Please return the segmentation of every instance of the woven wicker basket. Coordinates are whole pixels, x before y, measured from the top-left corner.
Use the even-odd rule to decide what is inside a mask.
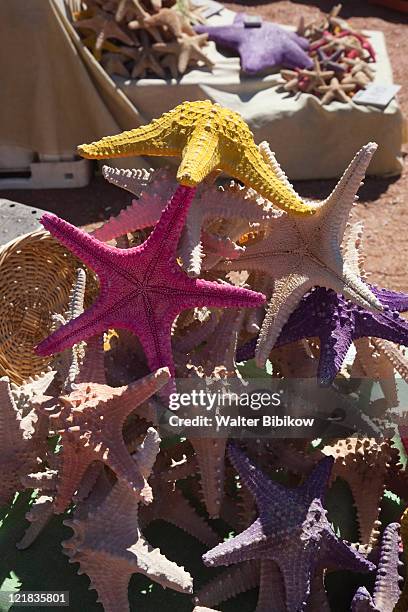
[[[33,349],[40,341],[49,335],[52,323],[51,314],[56,313],[63,313],[67,310],[70,291],[74,282],[78,266],[85,266],[71,254],[66,252],[63,247],[46,232],[41,230],[21,236],[0,249],[0,376],[7,375],[15,384],[20,384],[28,378],[43,371],[52,359],[36,356]],[[87,307],[93,300],[97,292],[97,281],[93,273],[88,273],[86,301]]]

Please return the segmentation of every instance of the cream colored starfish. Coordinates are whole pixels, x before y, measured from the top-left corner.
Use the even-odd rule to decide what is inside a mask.
[[[133,573],[140,573],[163,586],[187,594],[191,594],[193,581],[189,573],[175,563],[167,559],[158,548],[153,548],[144,537],[138,524],[138,507],[141,500],[139,495],[134,492],[122,481],[117,481],[113,487],[101,500],[97,489],[86,502],[86,511],[79,506],[72,520],[63,521],[65,525],[71,527],[74,533],[73,537],[62,543],[64,552],[69,556],[70,563],[79,563],[81,571],[89,576],[92,588],[96,590],[105,612],[126,612],[130,610],[128,602],[128,584]],[[145,478],[149,477],[156,456],[159,450],[160,439],[154,428],[150,428],[140,449],[133,457],[136,467],[142,471]]]
[[[334,77],[331,80],[329,85],[321,85],[318,87],[318,91],[324,94],[321,100],[321,105],[329,104],[332,100],[338,100],[342,102],[349,103],[351,98],[347,94],[347,92],[351,92],[355,90],[357,85],[356,83],[340,83],[338,79]]]
[[[146,31],[140,31],[140,37],[141,47],[136,50],[138,54],[135,58],[135,62],[131,74],[132,78],[146,77],[150,72],[164,79],[165,76],[165,72],[157,59],[157,54],[155,53],[154,46],[150,41]]]
[[[183,103],[149,124],[115,136],[108,136],[96,142],[79,146],[78,151],[84,158],[99,159],[142,155],[182,157],[176,179],[181,185],[196,186],[215,170],[220,169],[237,178],[282,209],[302,214],[313,214],[317,208],[303,202],[299,195],[288,189],[275,175],[273,171],[261,155],[248,127],[239,114],[206,100]]]
[[[276,217],[270,220],[266,237],[248,246],[244,254],[237,260],[224,263],[220,268],[230,271],[260,271],[274,279],[274,288],[257,344],[256,359],[259,366],[263,367],[269,354],[290,314],[297,306],[304,294],[315,285],[330,288],[344,295],[354,302],[367,308],[382,310],[381,304],[356,272],[356,239],[352,232],[346,245],[341,247],[349,214],[367,167],[378,146],[371,142],[359,151],[345,172],[330,196],[315,208],[315,216],[298,218],[282,213],[277,213]],[[273,167],[276,162],[266,143],[261,146],[261,152]]]
[[[193,36],[182,34],[177,40],[167,43],[154,43],[153,48],[158,52],[175,55],[177,58],[177,66],[180,74],[184,74],[190,63],[201,62],[210,69],[215,65],[202,50],[202,48],[208,41],[208,34],[197,34]]]

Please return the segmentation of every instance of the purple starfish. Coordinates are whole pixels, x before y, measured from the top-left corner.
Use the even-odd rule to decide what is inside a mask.
[[[295,489],[285,487],[271,480],[234,446],[229,445],[229,456],[244,484],[255,498],[260,517],[245,531],[233,538],[218,545],[203,556],[204,563],[208,566],[228,565],[258,559],[268,559],[277,563],[280,569],[285,587],[287,609],[293,612],[302,612],[305,608],[310,591],[311,581],[317,569],[329,567],[361,572],[372,571],[376,567],[342,539],[336,536],[326,516],[322,503],[333,462],[332,457],[325,457],[316,466],[305,483]]]
[[[373,595],[372,597],[365,587],[360,587],[357,591],[352,601],[351,612],[392,612],[399,598],[401,592],[398,584],[401,579],[397,568],[400,564],[399,557],[399,550],[401,539],[399,534],[400,526],[398,523],[392,523],[387,526],[384,532],[381,544],[380,554]]]
[[[81,341],[102,333],[109,328],[123,328],[132,331],[139,339],[144,349],[148,364],[152,371],[167,365],[174,376],[174,366],[171,345],[171,327],[175,318],[181,311],[195,307],[210,306],[223,308],[228,307],[254,307],[264,303],[265,295],[225,284],[189,278],[178,265],[176,249],[189,207],[196,190],[192,188],[179,186],[161,216],[155,228],[147,240],[136,248],[120,249],[106,245],[56,216],[46,213],[41,220],[43,226],[64,245],[96,272],[100,282],[100,294],[94,304],[80,316],[60,328],[37,346],[36,351],[38,355],[49,355],[66,349]]]
[[[330,289],[317,287],[305,296],[284,327],[275,345],[277,347],[307,338],[318,337],[320,341],[320,357],[317,376],[320,385],[327,385],[331,383],[340,369],[353,340],[364,337],[381,338],[404,346],[408,346],[408,321],[399,316],[399,312],[408,311],[408,295],[370,286],[371,290],[383,305],[384,311],[369,311],[352,303]],[[257,339],[255,338],[238,349],[236,361],[243,361],[254,357]]]
[[[224,26],[195,26],[197,33],[208,33],[210,41],[214,41],[217,45],[235,50],[239,53],[241,60],[241,67],[244,72],[254,73],[272,68],[276,66],[283,66],[289,68],[313,68],[313,62],[307,53],[309,44],[307,40],[290,31],[270,22],[262,22],[260,27],[254,28],[245,27],[246,14],[240,13],[235,16],[233,24]]]

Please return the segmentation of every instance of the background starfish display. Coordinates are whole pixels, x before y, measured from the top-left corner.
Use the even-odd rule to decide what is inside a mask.
[[[83,42],[109,74],[136,79],[154,76],[164,79],[168,76],[168,70],[173,78],[178,79],[187,69],[199,67],[212,68],[213,64],[206,55],[207,35],[197,36],[191,24],[196,21],[196,15],[190,7],[190,0],[169,2],[163,7],[160,2],[149,2],[142,0],[113,0],[99,3],[92,0],[86,0],[87,10],[73,12],[74,26],[84,37]]]
[[[233,24],[222,26],[204,26],[200,25],[195,27],[196,31],[200,33],[207,33],[210,39],[220,46],[235,50],[240,56],[242,70],[249,73],[255,73],[281,66],[289,68],[313,68],[313,62],[307,53],[309,44],[305,39],[290,31],[286,30],[275,24],[263,21],[258,29],[245,27],[246,14],[240,13],[235,16]]]

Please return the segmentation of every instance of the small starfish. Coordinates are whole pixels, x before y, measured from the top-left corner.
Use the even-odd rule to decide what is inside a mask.
[[[232,183],[222,188],[206,185],[200,188],[189,209],[179,248],[179,254],[183,262],[183,267],[190,276],[199,276],[204,255],[202,239],[205,225],[211,219],[243,219],[249,222],[263,223],[269,217],[262,206],[257,204],[256,193]],[[122,210],[117,217],[110,218],[101,226],[93,232],[93,236],[102,241],[108,241],[130,232],[155,225],[160,217],[164,204],[178,186],[175,178],[168,170],[162,169],[143,174],[137,171],[123,170],[104,166],[103,171],[104,178],[110,182],[129,191],[138,198],[127,208]],[[237,256],[243,250],[240,246],[237,250]],[[207,242],[212,236],[206,232]]]
[[[327,79],[334,77],[334,71],[331,69],[322,70],[322,66],[316,58],[314,58],[314,69],[306,70],[307,69],[299,70],[299,74],[303,77],[305,77],[308,79],[308,83],[306,91],[310,91],[317,86],[325,84]]]
[[[246,14],[240,13],[235,16],[234,22],[230,25],[220,26],[196,26],[196,31],[200,33],[207,33],[210,39],[218,45],[235,50],[240,56],[242,70],[249,73],[256,73],[281,65],[288,68],[312,68],[313,64],[307,53],[309,46],[308,42],[293,32],[288,31],[273,23],[263,21],[260,28],[249,28],[245,27]]]
[[[313,217],[294,217],[283,213],[270,220],[265,238],[247,246],[245,253],[238,259],[221,265],[219,268],[230,271],[260,271],[274,279],[274,289],[257,343],[256,358],[259,366],[263,367],[285,324],[303,296],[314,286],[330,288],[346,296],[353,302],[366,308],[382,310],[381,303],[368,286],[364,284],[357,272],[355,262],[358,252],[356,248],[357,240],[353,233],[348,237],[346,247],[341,252],[341,245],[346,228],[347,219],[365,171],[377,147],[374,143],[370,143],[361,149],[354,158],[330,196],[317,207]],[[266,159],[272,155],[266,144],[261,147]]]
[[[0,495],[0,506],[7,504],[12,500],[16,491],[22,490],[21,478],[28,474],[39,465],[41,459],[45,458],[47,447],[46,443],[47,437],[46,421],[37,408],[38,399],[53,379],[49,376],[44,376],[43,385],[39,385],[38,391],[26,405],[24,390],[16,395],[11,389],[9,379],[5,377],[0,378],[0,469],[2,476],[2,481]]]
[[[154,43],[153,49],[159,53],[163,53],[173,55],[177,57],[177,66],[179,74],[184,74],[186,71],[188,66],[193,62],[203,62],[203,64],[209,68],[213,68],[214,64],[201,49],[206,44],[208,37],[206,34],[202,34],[191,36],[183,34],[175,41]]]
[[[142,27],[163,27],[166,33],[168,33],[178,39],[182,37],[184,33],[189,36],[195,36],[195,31],[183,15],[175,10],[167,8],[163,8],[157,13],[149,16],[145,18]]]
[[[241,451],[230,445],[229,456],[243,481],[255,498],[260,516],[250,527],[237,536],[220,544],[203,556],[204,563],[209,566],[227,565],[257,559],[274,561],[278,565],[284,581],[286,605],[288,610],[304,611],[310,590],[312,578],[317,567],[333,566],[359,572],[373,571],[374,566],[348,544],[336,536],[326,516],[322,503],[332,465],[332,458],[326,458],[320,461],[304,484],[294,489],[289,489],[271,480],[250,461]]]
[[[158,548],[153,549],[144,537],[138,523],[138,509],[141,494],[137,495],[124,482],[119,480],[104,497],[101,502],[97,489],[92,493],[86,504],[87,513],[79,506],[72,520],[67,520],[63,523],[74,531],[74,536],[62,543],[64,552],[68,555],[70,563],[79,563],[81,573],[85,573],[89,576],[92,588],[96,590],[105,612],[129,612],[128,595],[128,584],[133,573],[140,573],[165,587],[187,594],[192,594],[192,578],[184,569],[166,558]],[[160,439],[154,429],[150,428],[143,444],[143,448],[133,456],[135,467],[141,469],[146,479],[150,475],[152,464],[159,449]]]
[[[342,76],[346,70],[346,69],[342,62],[337,61],[341,60],[344,53],[344,49],[339,49],[333,53],[329,55],[326,54],[324,50],[320,48],[317,52],[318,61],[323,68],[327,70],[332,71],[337,75]]]
[[[371,290],[383,306],[384,312],[372,312],[352,303],[333,291],[320,287],[316,288],[303,298],[299,306],[291,315],[281,332],[275,346],[277,347],[308,338],[319,338],[320,352],[318,375],[319,384],[326,385],[331,383],[340,369],[350,347],[354,340],[365,337],[383,338],[398,344],[408,345],[408,322],[398,314],[408,311],[408,295],[370,286]],[[251,358],[250,346],[254,348],[257,340],[253,339],[245,352],[246,359]]]
[[[154,47],[150,42],[148,35],[144,30],[140,34],[141,47],[137,51],[137,55],[135,58],[134,65],[131,74],[132,79],[146,77],[150,72],[162,78],[165,78],[165,71],[156,58],[156,53]]]
[[[113,16],[99,9],[95,15],[88,19],[84,19],[73,23],[75,28],[94,31],[96,35],[95,49],[95,54],[100,54],[104,44],[107,40],[112,38],[118,40],[130,46],[134,45],[133,39],[118,25]]]
[[[47,213],[42,218],[43,225],[68,248],[85,261],[99,276],[101,287],[100,295],[95,303],[78,318],[57,330],[37,347],[37,353],[44,355],[60,351],[92,336],[99,335],[109,328],[123,328],[131,331],[140,339],[151,371],[166,365],[174,375],[174,368],[171,347],[171,327],[177,314],[189,308],[206,305],[223,308],[230,307],[253,307],[262,304],[265,298],[261,294],[225,284],[189,278],[180,268],[176,261],[177,244],[195,189],[180,186],[170,201],[154,230],[141,246],[129,249],[118,249],[104,244],[59,218]]]
[[[324,94],[321,100],[321,105],[328,104],[334,100],[338,100],[342,102],[349,103],[351,98],[347,95],[347,92],[352,92],[357,88],[355,83],[346,84],[342,82],[340,83],[338,79],[334,77],[331,81],[329,85],[322,85],[318,87],[318,91]]]
[[[136,467],[125,447],[122,430],[126,417],[134,411],[136,407],[160,389],[169,379],[168,370],[163,368],[127,386],[115,388],[95,383],[83,383],[76,385],[75,390],[68,395],[60,397],[63,408],[49,417],[55,431],[61,434],[60,470],[54,506],[54,513],[61,513],[67,508],[87,469],[95,461],[102,461],[112,469],[120,479],[124,479],[128,487],[144,489],[145,483],[140,471]],[[148,489],[144,494],[147,500],[150,494]]]
[[[149,124],[115,136],[108,136],[96,142],[79,146],[78,151],[84,157],[92,159],[113,158],[140,155],[158,155],[178,156],[182,158],[177,175],[177,180],[181,185],[196,186],[217,168],[240,180],[279,207],[292,212],[312,214],[315,209],[302,202],[300,196],[287,189],[276,177],[261,155],[253,139],[252,134],[240,115],[207,100],[183,103]]]
[[[401,592],[398,584],[400,579],[398,571],[399,561],[399,549],[401,539],[399,533],[400,527],[398,523],[392,523],[385,528],[381,543],[380,554],[380,558],[377,571],[373,595],[372,597],[365,587],[360,587],[353,598],[351,606],[351,612],[397,612],[398,608],[394,607],[399,597]]]

